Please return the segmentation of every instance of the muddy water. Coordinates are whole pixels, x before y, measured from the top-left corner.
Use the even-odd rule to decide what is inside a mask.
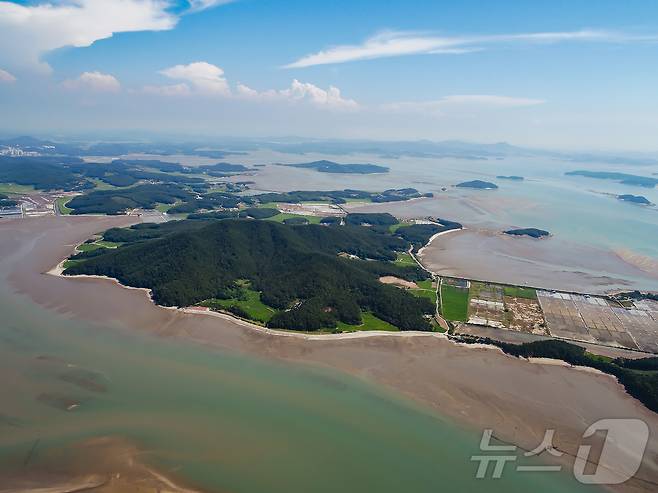
[[[91,436],[117,436],[135,442],[142,451],[141,460],[190,485],[208,491],[307,491],[585,491],[566,474],[513,474],[513,468],[499,481],[474,481],[475,465],[468,458],[477,451],[478,435],[435,413],[442,409],[454,416],[462,414],[467,422],[498,426],[502,434],[536,443],[539,429],[549,423],[581,423],[593,419],[602,407],[594,400],[602,398],[607,415],[638,415],[649,420],[650,414],[621,392],[609,378],[518,362],[493,352],[454,348],[439,340],[375,338],[363,341],[305,342],[255,334],[230,322],[154,308],[141,291],[127,290],[106,281],[63,279],[41,274],[47,266],[88,235],[122,221],[116,218],[45,218],[0,224],[0,430],[0,475],[38,474],[55,452]],[[390,391],[328,368],[343,369],[421,399],[421,406]],[[541,401],[562,391],[571,404],[568,412]],[[656,464],[650,462],[642,473],[651,478]],[[187,337],[208,342],[212,347],[186,342]],[[513,374],[519,379],[507,387]],[[567,432],[564,447],[572,443]]]

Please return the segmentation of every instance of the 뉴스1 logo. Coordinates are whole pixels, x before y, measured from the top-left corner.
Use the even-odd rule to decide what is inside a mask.
[[[649,437],[649,429],[645,422],[638,419],[601,419],[589,426],[582,435],[582,439],[603,438],[602,447],[596,449],[590,444],[582,443],[578,448],[573,468],[573,474],[577,481],[586,484],[610,485],[623,483],[634,476],[640,467]],[[476,479],[490,478],[497,479],[501,477],[506,465],[517,461],[517,445],[492,445],[493,430],[488,429],[483,432],[480,444],[481,455],[472,455],[471,460],[479,463],[476,473]],[[545,452],[556,457],[561,457],[564,453],[554,448],[553,443],[556,430],[550,429],[545,432],[544,437],[540,444],[532,450],[522,453],[526,457],[537,456]],[[525,465],[517,464],[515,468],[516,472],[554,472],[563,470],[561,465]]]

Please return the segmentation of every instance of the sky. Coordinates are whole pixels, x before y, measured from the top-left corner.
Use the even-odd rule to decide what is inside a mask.
[[[333,1],[239,0],[96,0],[0,1],[0,131],[7,134],[94,135],[147,135],[345,138],[387,140],[463,140],[479,142],[508,142],[518,145],[557,149],[658,151],[658,3],[650,0],[422,1],[337,0]]]

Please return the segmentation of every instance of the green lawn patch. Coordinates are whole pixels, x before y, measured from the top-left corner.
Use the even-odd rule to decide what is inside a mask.
[[[397,254],[397,258],[394,262],[400,265],[409,265],[414,266],[417,264],[416,263],[413,258],[410,254],[405,252],[405,253],[398,252]]]
[[[71,199],[71,197],[61,197],[56,199],[55,204],[56,207],[60,215],[69,215],[73,210],[65,206]]]
[[[417,281],[416,284],[420,287],[417,289],[410,289],[409,292],[415,296],[421,297],[425,297],[431,300],[436,305],[437,298],[436,289],[432,286],[433,280],[431,279],[427,279],[422,281]]]
[[[35,188],[32,186],[13,184],[15,183],[0,183],[0,193],[10,194],[15,193],[13,194],[18,194],[27,193],[35,191]]]
[[[362,312],[362,324],[358,325],[353,325],[339,322],[336,328],[340,331],[348,332],[373,330],[388,331],[398,331],[399,329],[393,325],[377,317],[370,312]]]
[[[314,224],[319,224],[322,218],[318,216],[303,215],[287,213],[278,213],[280,214],[265,219],[273,221],[283,223],[284,220],[294,218],[302,218],[307,219],[309,223]]]
[[[64,269],[77,265],[83,262],[83,260],[65,260],[63,264]]]
[[[504,295],[507,296],[519,298],[536,299],[536,293],[535,289],[516,286],[504,286]]]
[[[77,250],[81,252],[87,252],[96,250],[104,247],[96,243],[83,243],[77,247]]]
[[[247,288],[243,288],[244,299],[239,299],[235,298],[229,299],[213,299],[202,302],[198,305],[208,307],[212,309],[218,309],[227,311],[231,311],[231,308],[236,308],[242,311],[252,320],[262,323],[267,323],[277,311],[266,305],[261,301],[259,292]]]
[[[467,321],[468,317],[469,289],[468,289],[447,285],[444,283],[441,287],[441,310],[444,318],[454,321]]]

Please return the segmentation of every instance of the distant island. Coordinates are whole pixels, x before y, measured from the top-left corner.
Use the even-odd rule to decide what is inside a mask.
[[[389,168],[384,166],[372,164],[342,164],[326,160],[320,160],[306,163],[286,164],[277,163],[280,164],[278,165],[298,168],[313,169],[320,172],[329,173],[340,173],[363,174],[372,174],[385,173],[389,172]]]
[[[627,194],[617,195],[617,199],[622,201],[629,202],[642,205],[650,205],[652,204],[646,197],[638,195]]]
[[[521,228],[519,229],[513,229],[504,231],[504,234],[515,236],[527,236],[538,239],[544,237],[551,235],[548,231],[535,228]]]
[[[598,179],[602,179],[613,180],[623,184],[651,188],[655,187],[658,183],[658,178],[653,178],[617,172],[605,172],[597,171],[578,170],[565,173],[566,175],[575,176],[580,176]]]
[[[516,181],[523,181],[524,179],[524,177],[515,175],[507,175],[509,176],[503,175],[498,175],[496,178],[500,179]]]
[[[496,189],[499,187],[493,183],[480,180],[473,180],[471,181],[463,182],[456,185],[456,187],[462,188],[485,189]]]

